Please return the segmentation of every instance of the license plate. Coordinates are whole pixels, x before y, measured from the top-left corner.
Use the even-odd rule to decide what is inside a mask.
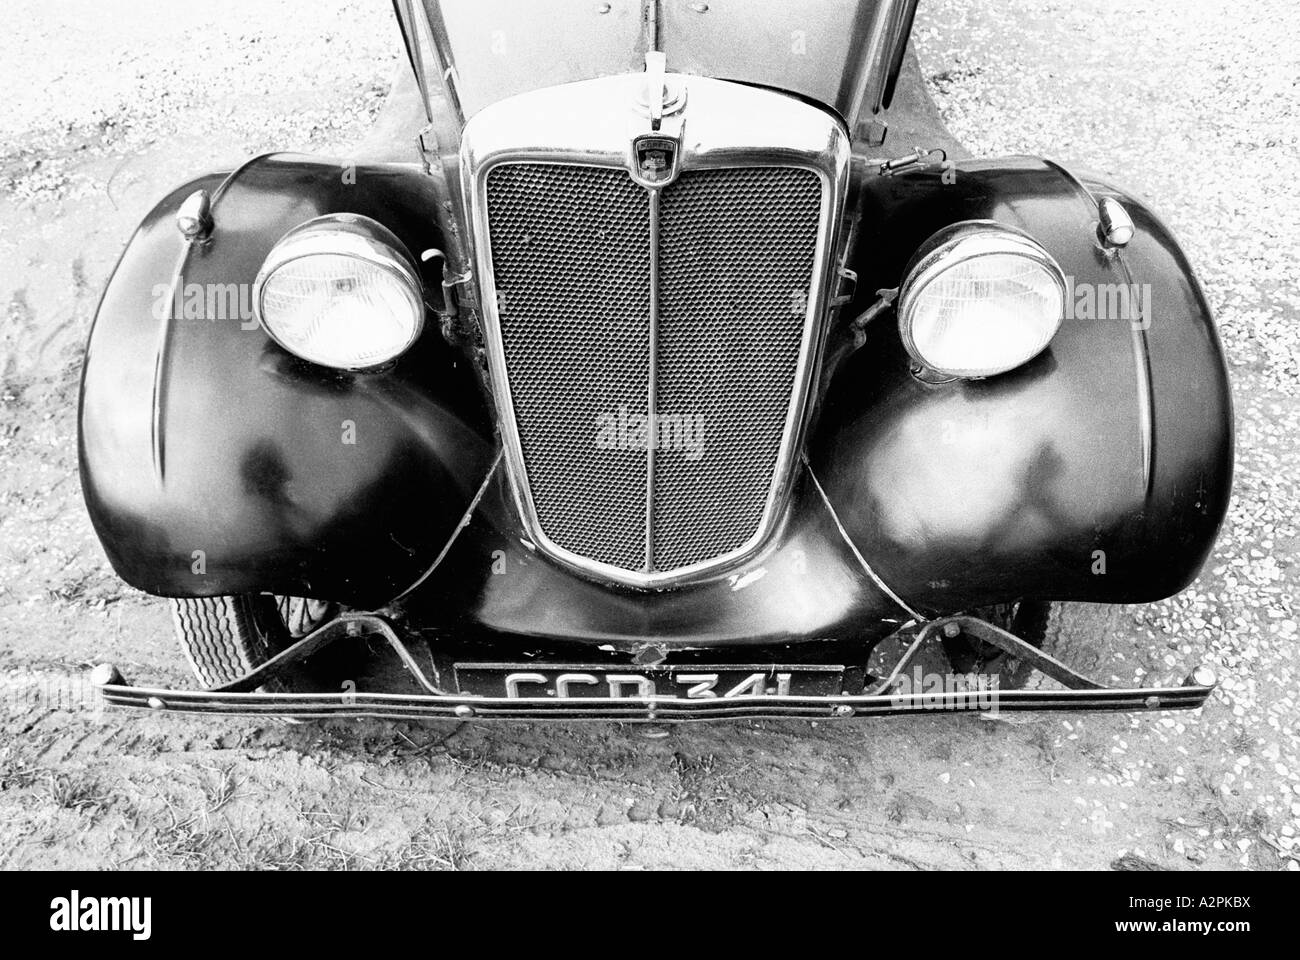
[[[700,699],[727,699],[751,696],[783,697],[832,696],[842,693],[845,668],[841,665],[671,665],[612,669],[606,666],[559,664],[456,663],[454,671],[461,694],[518,699],[528,698],[633,700]]]

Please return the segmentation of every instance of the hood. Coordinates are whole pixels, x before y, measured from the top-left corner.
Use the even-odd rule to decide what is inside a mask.
[[[850,127],[887,106],[911,26],[917,0],[625,0],[398,0],[397,7],[404,20],[417,19],[415,34],[424,38],[423,77],[431,95],[442,95],[458,106],[462,122],[495,102],[536,89],[587,79],[643,70],[647,51],[663,51],[669,72],[707,76],[781,89],[822,103],[837,111]]]

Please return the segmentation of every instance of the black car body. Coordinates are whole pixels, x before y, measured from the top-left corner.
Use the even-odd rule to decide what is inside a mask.
[[[969,160],[940,126],[905,53],[915,1],[543,4],[397,1],[413,74],[357,158],[267,155],[179,186],[140,224],[103,297],[88,346],[81,402],[81,472],[90,516],[116,572],[136,588],[177,600],[177,628],[207,692],[132,688],[107,666],[97,677],[114,703],[292,715],[706,717],[891,713],[916,705],[898,690],[910,656],[881,673],[868,660],[883,639],[943,640],[959,673],[1002,662],[1047,672],[1057,689],[1003,689],[1003,709],[1198,706],[1215,682],[1203,671],[1185,686],[1101,690],[1052,657],[1043,626],[1069,604],[1135,604],[1172,596],[1197,576],[1225,513],[1231,482],[1232,422],[1225,363],[1206,299],[1172,234],[1139,199],[1100,178],[1033,157]],[[365,360],[368,303],[401,317],[403,292],[419,298],[394,356]],[[930,362],[960,337],[986,366]],[[357,360],[321,362],[292,337],[339,351],[355,348]],[[373,667],[390,646],[396,670]]]

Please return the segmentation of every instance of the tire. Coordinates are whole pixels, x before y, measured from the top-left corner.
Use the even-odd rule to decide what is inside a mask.
[[[1115,605],[1066,602],[1029,601],[976,609],[972,614],[1009,631],[1080,673],[1091,676],[1102,663],[1119,625],[1122,608]],[[960,673],[997,674],[1000,689],[1031,689],[1060,688],[1058,684],[1026,663],[987,643],[960,635],[955,638],[944,638],[945,652],[954,669]]]
[[[231,682],[258,666],[332,615],[332,605],[296,598],[281,598],[263,594],[172,600],[173,621],[177,638],[199,681],[206,687],[215,687]]]
[[[1014,602],[972,609],[970,614],[1012,633],[1035,646],[1041,648],[1048,619],[1050,604],[1043,602]],[[1011,666],[1011,658],[998,647],[963,634],[953,638],[944,637],[942,641],[945,653],[953,669],[959,674],[997,674],[1004,688],[1009,677],[1003,675],[1005,670]]]
[[[1083,675],[1100,680],[1099,674],[1106,666],[1121,624],[1123,608],[1119,605],[1070,602],[1050,603],[1040,649]],[[1014,661],[1010,666],[1005,689],[1062,689],[1060,684],[1019,661]]]
[[[296,639],[307,635],[327,620],[333,617],[337,610],[337,606],[327,601],[289,596],[276,596],[275,601],[281,621],[287,629],[290,636]]]

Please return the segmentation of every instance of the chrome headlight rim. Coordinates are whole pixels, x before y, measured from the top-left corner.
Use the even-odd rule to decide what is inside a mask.
[[[360,373],[386,368],[411,349],[423,334],[426,318],[423,283],[414,261],[399,238],[378,220],[359,214],[336,213],[322,215],[303,222],[285,233],[272,247],[254,280],[252,303],[255,316],[261,328],[271,340],[296,358],[329,369]],[[402,347],[385,358],[363,364],[339,365],[304,356],[280,337],[266,317],[263,302],[266,285],[277,271],[296,261],[323,254],[351,257],[380,269],[399,281],[412,304],[413,322],[410,335]]]
[[[982,379],[1003,374],[1024,366],[1047,349],[1059,330],[1068,291],[1064,272],[1056,260],[1039,242],[1026,232],[999,222],[985,219],[960,221],[943,228],[930,236],[912,257],[904,271],[904,280],[899,290],[897,313],[900,337],[908,355],[924,372],[950,379]],[[989,255],[1020,256],[1043,268],[1053,281],[1058,293],[1061,306],[1053,331],[1035,353],[1004,369],[992,372],[986,370],[934,365],[917,347],[912,335],[913,315],[920,294],[946,271],[961,263]]]

